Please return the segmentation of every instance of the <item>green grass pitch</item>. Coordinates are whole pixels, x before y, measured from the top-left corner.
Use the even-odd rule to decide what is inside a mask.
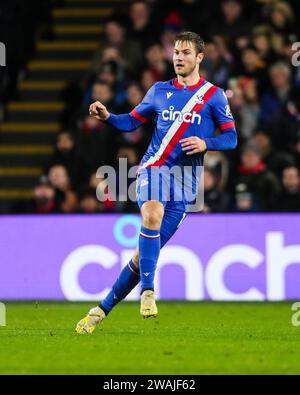
[[[197,303],[171,302],[158,302],[159,317],[143,320],[139,315],[139,303],[123,303],[114,310],[93,335],[78,335],[74,333],[74,326],[94,303],[7,303],[6,305],[7,311],[7,327],[0,327],[0,374],[300,374],[300,327],[291,326],[291,303],[231,303],[201,302]]]

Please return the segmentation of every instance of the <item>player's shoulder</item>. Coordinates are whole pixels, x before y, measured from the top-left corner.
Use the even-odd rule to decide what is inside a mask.
[[[154,84],[152,86],[152,90],[154,97],[159,98],[164,98],[167,94],[167,97],[170,93],[169,92],[173,91],[174,87],[173,80],[169,80],[167,81],[158,81]]]
[[[223,94],[224,90],[224,89],[217,85],[207,80],[206,81],[205,79],[203,84],[209,84],[210,86],[210,88],[214,88],[216,92],[216,93],[221,94]]]
[[[174,87],[174,79],[170,79],[172,80],[162,81],[158,81],[153,85],[156,89],[160,90],[158,89],[166,90],[164,89],[169,89],[173,87]]]
[[[212,99],[217,100],[224,100],[224,97],[227,101],[227,96],[225,91],[224,90],[224,89],[217,85],[205,80],[205,83],[207,83],[211,85],[211,88],[214,88],[215,90],[214,94],[212,98]]]

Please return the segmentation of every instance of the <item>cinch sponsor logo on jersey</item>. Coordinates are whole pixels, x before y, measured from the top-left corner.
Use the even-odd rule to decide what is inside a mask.
[[[192,112],[187,112],[183,113],[180,111],[174,111],[174,106],[169,106],[169,110],[165,110],[162,112],[162,116],[163,120],[168,121],[174,121],[177,119],[184,122],[191,123],[196,123],[200,126],[201,120],[201,116],[194,111]]]

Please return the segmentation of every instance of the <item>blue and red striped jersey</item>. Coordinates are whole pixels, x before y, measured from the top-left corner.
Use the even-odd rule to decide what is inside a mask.
[[[123,131],[132,131],[153,117],[155,118],[155,129],[149,146],[141,161],[141,167],[146,168],[166,166],[171,167],[177,165],[191,166],[203,164],[203,154],[186,155],[186,151],[182,151],[180,140],[187,137],[196,136],[206,141],[207,150],[226,150],[235,148],[237,144],[237,136],[234,121],[227,98],[223,90],[200,77],[199,82],[192,86],[183,86],[175,79],[164,82],[157,82],[148,91],[143,100],[131,113],[116,115],[112,113],[106,122]],[[220,134],[215,135],[216,129],[220,129]]]

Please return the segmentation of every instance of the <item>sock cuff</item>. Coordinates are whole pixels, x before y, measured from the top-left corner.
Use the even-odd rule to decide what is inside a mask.
[[[141,296],[143,292],[149,290],[154,292],[154,288],[142,288],[141,292],[140,293]]]
[[[100,302],[98,306],[103,310],[106,316],[109,314],[110,310],[106,309],[103,305],[103,302]]]
[[[142,226],[141,228],[140,235],[147,238],[159,238],[160,236],[160,230],[153,230],[146,228]]]
[[[140,274],[138,270],[134,264],[132,260],[130,260],[128,264],[128,267],[131,271],[132,272],[138,276],[140,276]]]

